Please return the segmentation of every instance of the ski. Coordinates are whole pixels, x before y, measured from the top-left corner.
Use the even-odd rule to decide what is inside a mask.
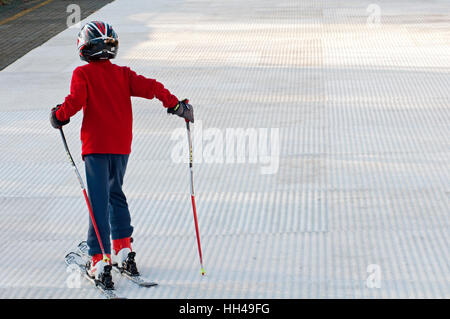
[[[156,282],[148,280],[142,276],[140,275],[132,275],[128,273],[122,269],[116,264],[112,265],[114,270],[125,278],[129,280],[135,284],[141,287],[145,287],[148,288],[153,287],[159,285]],[[88,246],[86,241],[82,241],[78,246],[78,250],[80,254],[84,259],[88,259],[89,258],[88,253]]]
[[[85,278],[90,282],[108,299],[126,299],[121,297],[120,297],[115,293],[114,289],[107,289],[103,287],[101,283],[96,280],[88,275],[86,269],[86,264],[84,260],[81,255],[75,252],[69,252],[65,257],[65,263],[69,266],[75,266],[80,275]]]

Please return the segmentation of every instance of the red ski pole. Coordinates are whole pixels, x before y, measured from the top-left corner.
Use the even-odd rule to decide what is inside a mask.
[[[97,237],[103,256],[103,260],[107,263],[109,262],[109,259],[106,254],[104,249],[96,222],[94,217],[93,212],[85,187],[84,183],[79,172],[70,152],[67,143],[62,127],[60,128],[59,128],[65,149],[72,166],[73,166],[75,173],[77,177],[83,193],[86,203],[88,207],[90,217]]]
[[[190,159],[189,164],[190,170],[191,184],[191,199],[193,211],[195,225],[199,255],[201,267],[201,273],[203,277],[206,273],[205,270],[203,266],[203,262],[202,255],[200,239],[196,209],[194,193],[193,174],[193,160],[192,143],[192,139],[191,137],[189,121],[186,120],[186,125],[189,144],[189,157]]]

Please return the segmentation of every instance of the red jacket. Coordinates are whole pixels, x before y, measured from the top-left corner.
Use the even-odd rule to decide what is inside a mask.
[[[76,68],[73,73],[71,84],[70,94],[66,97],[64,102],[56,113],[56,117],[61,121],[65,121],[77,113],[82,107],[84,113],[81,130],[82,156],[94,153],[127,154],[131,153],[132,131],[132,111],[131,96],[153,99],[155,97],[161,101],[166,108],[174,107],[178,102],[178,98],[171,94],[161,83],[137,74],[128,67],[123,67],[113,64],[108,59],[87,64]]]

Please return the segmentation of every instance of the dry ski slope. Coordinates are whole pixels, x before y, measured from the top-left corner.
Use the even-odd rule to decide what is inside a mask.
[[[174,1],[116,0],[85,20],[108,20],[117,30],[121,42],[117,64],[128,65],[142,74],[158,79],[177,96],[190,98],[196,113],[196,162],[194,169],[199,222],[207,277],[201,277],[189,196],[189,172],[186,163],[177,163],[179,146],[187,142],[182,120],[167,116],[159,101],[134,100],[134,142],[125,183],[135,228],[135,247],[142,272],[161,284],[157,289],[136,288],[118,277],[115,284],[133,298],[439,298],[450,298],[449,231],[450,42],[449,1],[345,1],[246,1]],[[75,51],[77,28],[66,30],[0,72],[0,240],[7,249],[0,262],[0,298],[97,298],[100,294],[83,282],[80,288],[69,288],[63,255],[85,236],[88,214],[79,186],[67,160],[59,135],[48,123],[49,108],[62,101],[68,91],[72,69],[81,64]],[[261,141],[249,157],[248,153],[237,163],[224,136],[240,127]],[[69,144],[81,169],[79,129],[82,117],[79,113],[65,129]],[[270,164],[264,150],[264,142],[273,151]]]

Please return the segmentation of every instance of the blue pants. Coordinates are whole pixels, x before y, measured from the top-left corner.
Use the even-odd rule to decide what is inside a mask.
[[[131,224],[131,219],[126,198],[122,190],[123,180],[127,165],[129,155],[113,154],[90,154],[84,156],[88,194],[92,207],[94,216],[100,235],[103,246],[107,254],[111,254],[111,239],[118,239],[130,237],[133,231]],[[91,220],[90,219],[87,242],[89,249],[89,255],[102,254],[101,249]]]

